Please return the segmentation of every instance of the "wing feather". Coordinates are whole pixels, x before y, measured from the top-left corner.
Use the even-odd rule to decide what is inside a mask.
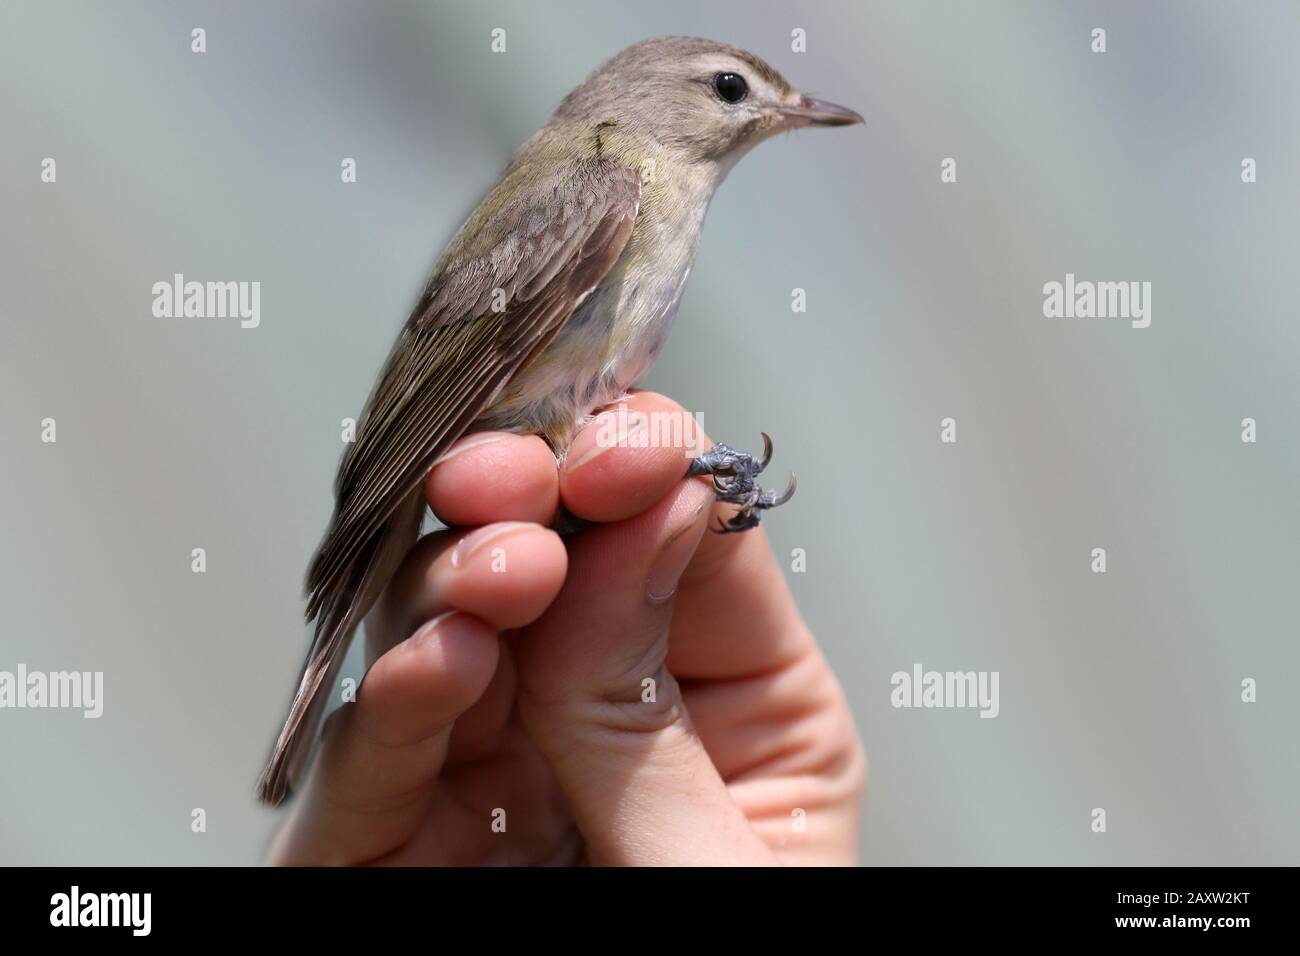
[[[451,444],[462,435],[522,366],[554,338],[581,298],[595,286],[616,261],[630,235],[639,200],[639,180],[635,171],[610,161],[592,159],[558,180],[539,202],[507,204],[481,227],[503,237],[481,254],[445,263],[430,283],[399,338],[360,425],[357,439],[341,466],[336,489],[336,514],[308,574],[309,618],[326,602],[368,540]],[[493,312],[494,298],[506,300],[504,311]]]
[[[598,159],[575,163],[541,181],[528,165],[514,166],[462,229],[430,281],[392,350],[337,475],[335,515],[307,572],[308,619],[316,618],[316,633],[286,719],[258,786],[262,799],[278,804],[305,761],[326,703],[323,694],[333,683],[353,632],[416,536],[423,507],[417,488],[438,457],[468,429],[512,379],[552,341],[584,296],[594,289],[623,252],[632,231],[641,193],[638,174],[621,164]],[[505,309],[493,310],[496,298],[504,297]]]

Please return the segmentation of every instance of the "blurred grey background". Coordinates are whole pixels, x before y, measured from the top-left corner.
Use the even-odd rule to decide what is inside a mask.
[[[328,514],[342,418],[356,414],[437,253],[519,145],[599,60],[643,37],[676,32],[726,40],[762,54],[798,86],[862,111],[866,128],[789,136],[755,150],[718,194],[672,341],[648,383],[702,413],[710,434],[744,446],[771,432],[779,471],[797,470],[801,493],[766,524],[779,555],[806,548],[807,572],[788,577],[852,701],[872,766],[861,853],[866,864],[1294,864],[1300,861],[1296,743],[1299,329],[1295,301],[1300,153],[1300,8],[1293,3],[716,3],[501,2],[23,3],[0,7],[0,435],[3,439],[0,668],[104,670],[105,716],[85,721],[77,711],[0,710],[0,861],[8,863],[257,863],[276,818],[253,803],[251,790],[306,646],[299,584]],[[1001,716],[890,707],[890,674],[913,667],[1000,671]],[[261,324],[153,318],[151,285],[178,272],[195,279],[261,281]],[[1043,318],[1042,285],[1065,277],[1152,282],[1152,324]],[[341,158],[357,158],[358,183],[340,183]],[[207,549],[207,574],[190,573],[191,548]],[[1108,549],[1108,573],[1089,571],[1093,547]],[[939,443],[942,418],[957,420],[957,444]],[[207,54],[190,53],[191,28],[207,30]],[[1091,833],[1091,808],[1107,809],[1108,833]],[[1258,420],[1258,443],[1241,443],[1242,418]],[[939,182],[943,158],[957,158],[958,182]],[[40,182],[42,158],[57,159],[57,184]],[[1090,52],[1092,28],[1106,28],[1108,53]],[[57,419],[57,444],[39,441],[43,418]],[[1258,183],[1240,182],[1245,156],[1257,159]],[[207,833],[191,833],[192,808],[207,810]],[[1245,677],[1258,680],[1258,703],[1240,701]],[[507,30],[507,53],[489,52],[495,27]],[[791,313],[793,288],[807,290],[807,313]],[[794,28],[806,30],[807,53],[791,52]]]

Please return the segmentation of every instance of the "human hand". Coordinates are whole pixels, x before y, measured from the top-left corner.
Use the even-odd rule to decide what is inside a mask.
[[[707,480],[682,478],[686,464],[681,447],[639,447],[636,436],[605,448],[599,421],[582,430],[561,469],[541,438],[493,433],[468,436],[432,471],[424,489],[434,513],[457,529],[427,536],[413,549],[366,623],[368,672],[355,700],[331,717],[319,755],[271,852],[276,863],[507,864],[679,864],[852,863],[865,763],[844,697],[799,614],[761,529],[734,535],[705,534],[731,506],[715,505]],[[572,514],[600,523],[564,541],[547,528],[561,501]],[[631,413],[686,414],[663,396],[640,392],[626,401]]]

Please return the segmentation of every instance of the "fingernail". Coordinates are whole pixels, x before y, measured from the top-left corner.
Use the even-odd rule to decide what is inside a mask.
[[[486,432],[466,438],[434,462],[435,467],[448,461],[472,449],[513,437],[512,433],[496,432]]]
[[[698,519],[700,515],[713,501],[713,490],[701,482],[687,482],[692,491],[682,497],[681,507],[689,513],[682,521],[681,526],[669,536],[652,565],[646,580],[646,594],[651,603],[662,603],[671,599],[676,592],[680,579],[696,550],[705,527]]]
[[[532,522],[503,522],[486,526],[478,529],[463,538],[455,545],[450,558],[450,563],[453,568],[459,568],[471,558],[473,554],[492,540],[523,527],[536,527]]]
[[[408,638],[403,643],[403,647],[408,650],[420,650],[436,637],[446,633],[448,627],[455,627],[457,622],[452,620],[465,617],[461,612],[452,610],[445,612],[424,623]]]
[[[639,434],[648,427],[647,415],[636,411],[623,412],[611,411],[598,416],[591,426],[596,429],[594,445],[575,460],[571,459],[566,461],[566,471],[575,471],[613,448],[629,446],[631,438]]]

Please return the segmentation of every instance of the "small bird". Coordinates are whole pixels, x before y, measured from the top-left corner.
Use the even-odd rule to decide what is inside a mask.
[[[418,536],[423,517],[422,481],[439,457],[463,434],[484,429],[540,434],[560,458],[592,412],[624,396],[646,374],[665,342],[694,260],[703,221],[715,190],[737,160],[760,141],[793,127],[861,124],[857,112],[802,95],[760,57],[729,45],[698,38],[666,37],[637,42],[603,63],[563,100],[547,124],[517,151],[503,175],[446,248],[387,359],[336,477],[334,516],[307,573],[307,619],[316,621],[314,637],[288,716],[257,787],[261,800],[278,805],[302,770],[352,635]],[[758,512],[790,497],[758,489],[753,481],[772,455],[767,435],[761,461],[720,444],[692,461],[687,474],[712,474],[718,499],[740,506],[722,530],[741,531],[758,524]]]

